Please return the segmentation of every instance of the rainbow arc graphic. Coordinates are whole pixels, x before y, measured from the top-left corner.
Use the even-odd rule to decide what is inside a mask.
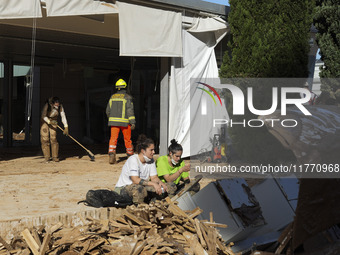
[[[197,83],[207,87],[208,88],[216,95],[222,107],[222,102],[220,97],[216,90],[211,86],[205,83],[199,82],[197,82]],[[216,106],[217,104],[217,103],[214,96],[211,92],[204,88],[198,87],[196,88],[200,89],[208,94],[213,100],[215,104]]]

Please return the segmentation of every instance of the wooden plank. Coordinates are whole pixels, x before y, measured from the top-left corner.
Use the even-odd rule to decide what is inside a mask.
[[[192,233],[196,233],[196,229],[188,224],[184,224],[183,227],[188,230],[192,232]]]
[[[39,247],[41,246],[41,241],[36,229],[33,229],[32,231],[32,235]]]
[[[135,245],[134,250],[129,254],[133,255],[137,255],[140,254],[143,249],[146,245],[147,244],[147,240],[146,240],[139,242],[139,245],[137,241],[136,243],[136,247]]]
[[[77,216],[82,222],[84,226],[86,225],[86,221],[83,217],[79,211],[77,214]]]
[[[153,247],[149,250],[145,251],[144,249],[143,254],[144,255],[152,255],[156,253],[157,249],[156,247]]]
[[[125,210],[124,215],[125,216],[136,223],[141,226],[142,225],[151,225],[151,223],[141,218],[137,218],[136,216],[131,213],[130,214],[127,210],[126,212]]]
[[[48,250],[49,246],[48,246],[51,239],[51,233],[48,231],[45,235],[43,241],[43,242],[40,248],[39,255],[45,255],[46,251]]]
[[[58,223],[50,228],[50,230],[51,234],[60,229],[63,225],[60,221],[59,223]]]
[[[230,245],[229,243],[228,247],[225,246],[219,238],[217,238],[216,241],[216,243],[219,248],[224,254],[231,255],[237,255],[231,250]],[[233,243],[232,244],[233,246]]]
[[[94,241],[90,242],[90,244],[88,248],[88,251],[90,251],[96,248],[102,244],[105,243],[105,239],[101,239]]]
[[[190,245],[194,250],[195,255],[205,255],[205,252],[203,248],[195,236],[191,233],[186,231],[186,232],[183,233],[183,235],[187,240],[190,244]]]
[[[16,249],[14,250],[15,249],[12,250],[8,253],[13,254],[18,254],[22,253],[22,250],[20,249]]]
[[[21,255],[30,255],[31,253],[29,249],[27,248],[22,251]]]
[[[4,244],[3,245],[7,250],[8,251],[14,250],[13,249],[13,247],[9,244],[0,236],[0,243]]]
[[[204,247],[206,247],[206,243],[203,237],[201,229],[199,225],[200,224],[198,219],[196,219],[194,220],[195,224],[196,225],[194,225],[198,236],[201,244]]]
[[[171,237],[178,240],[184,240],[185,241],[186,240],[184,236],[180,234],[172,234]]]
[[[176,205],[173,203],[169,205],[168,210],[172,212],[175,215],[179,216],[183,216],[183,217],[188,219],[193,226],[195,224],[192,218],[191,218],[181,209]]]
[[[122,229],[130,229],[131,231],[131,227],[128,225],[123,224],[113,221],[110,222],[112,226]]]
[[[109,231],[109,220],[101,220],[100,223],[102,225],[101,230],[102,232],[106,232]]]
[[[128,223],[124,218],[120,216],[121,217],[119,217],[115,220],[116,222],[128,225]]]
[[[197,207],[189,213],[188,216],[193,219],[194,218],[203,212],[203,210],[198,207]]]
[[[89,248],[91,244],[92,240],[87,240],[84,244],[82,249],[79,254],[79,255],[83,255],[88,252]]]
[[[83,227],[81,226],[80,226],[70,229],[64,233],[61,237],[61,239],[56,240],[55,243],[56,245],[71,244],[84,238],[88,238],[88,236],[84,235],[83,234]],[[61,232],[60,230],[58,233]],[[53,235],[54,237],[56,236],[54,235]]]
[[[199,223],[199,224],[201,231],[202,234],[207,246],[209,245],[207,243],[208,239],[207,232],[207,228],[204,226],[202,222]]]
[[[159,249],[157,249],[158,255],[159,253],[174,254],[174,250],[169,247],[163,247]]]
[[[215,222],[213,220],[213,212],[209,212],[210,219],[210,223],[211,223]]]
[[[28,229],[25,229],[25,230],[21,232],[21,234],[25,240],[27,244],[31,250],[34,255],[39,255],[39,247],[38,245],[31,234]]]
[[[208,238],[207,242],[209,253],[209,254],[213,255],[217,255],[216,244],[217,234],[216,229],[209,227],[207,232]]]
[[[227,225],[225,224],[216,223],[212,222],[213,223],[209,222],[202,222],[205,226],[210,227],[216,227],[223,228],[227,228]]]

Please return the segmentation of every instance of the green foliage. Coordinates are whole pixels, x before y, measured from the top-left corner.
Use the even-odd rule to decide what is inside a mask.
[[[229,49],[225,53],[220,71],[220,78],[259,78],[308,77],[309,32],[311,27],[314,5],[314,0],[260,0],[229,0],[231,10],[228,17],[231,34],[231,39],[228,45]],[[280,162],[289,158],[292,159],[292,154],[285,149],[275,138],[270,135],[266,128],[245,128],[230,128],[229,132],[232,138],[233,144],[240,156],[247,160],[260,163],[269,162]],[[258,88],[256,97],[257,109],[267,109],[271,104],[271,88]],[[249,113],[242,118],[249,119],[258,118]],[[241,85],[241,88],[244,92],[247,86]],[[231,118],[237,118],[230,114]]]
[[[308,73],[308,69],[309,33],[312,21],[312,6],[311,1],[281,0],[276,1],[236,0],[230,0],[231,11],[228,17],[232,36],[232,40],[229,43],[232,57],[231,60],[227,51],[220,72],[220,77],[307,77]]]
[[[321,58],[325,64],[321,68],[320,77],[325,78],[340,78],[340,0],[317,0],[316,5],[314,19],[314,24],[318,31],[316,38],[320,51]],[[321,90],[326,93],[332,98],[336,99],[339,105],[340,101],[340,82],[335,80],[322,79],[322,83]]]

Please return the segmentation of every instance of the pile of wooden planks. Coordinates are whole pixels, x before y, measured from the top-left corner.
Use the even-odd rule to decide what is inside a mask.
[[[20,235],[12,240],[8,243],[0,237],[0,255],[42,255],[47,254],[54,255],[61,254],[65,255],[88,254],[92,255],[103,254],[121,254],[127,255],[144,254],[148,255],[157,254],[234,254],[229,247],[233,244],[225,245],[218,232],[216,227],[228,227],[225,225],[214,223],[211,215],[210,220],[199,221],[196,217],[203,211],[198,208],[188,212],[181,210],[171,199],[167,199],[148,204],[140,204],[137,206],[130,206],[123,210],[119,216],[115,216],[107,220],[99,220],[88,217],[85,219],[78,215],[83,224],[71,228],[65,227],[60,223],[50,227],[41,226],[30,230],[26,229]]]

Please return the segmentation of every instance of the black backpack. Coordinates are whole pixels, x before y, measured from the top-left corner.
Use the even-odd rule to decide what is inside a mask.
[[[84,203],[88,206],[97,207],[95,208],[106,207],[118,207],[120,208],[125,207],[129,205],[132,205],[132,198],[127,195],[121,195],[114,191],[102,189],[98,189],[100,190],[89,190],[86,195],[86,200],[79,201],[78,204],[80,203]]]

